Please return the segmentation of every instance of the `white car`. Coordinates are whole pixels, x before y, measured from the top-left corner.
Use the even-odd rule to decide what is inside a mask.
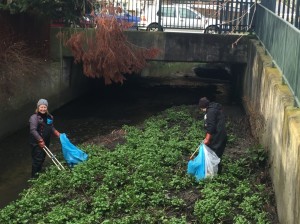
[[[187,29],[197,31],[201,30],[207,33],[218,33],[220,29],[218,25],[219,23],[218,21],[212,18],[207,18],[202,15],[194,9],[191,8],[185,4],[176,4],[172,5],[161,5],[161,13],[157,10],[150,8],[146,11],[144,15],[141,16],[141,19],[138,25],[139,30],[156,31],[168,31],[176,29]],[[159,25],[159,16],[161,18],[161,22]]]

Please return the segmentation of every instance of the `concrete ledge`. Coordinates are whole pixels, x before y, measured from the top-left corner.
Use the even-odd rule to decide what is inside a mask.
[[[238,44],[233,46],[239,37],[236,35],[224,35],[195,33],[165,32],[156,32],[134,31],[125,31],[125,34],[129,42],[141,47],[149,48],[153,47],[161,50],[161,54],[154,60],[173,62],[209,62],[240,63],[246,63],[247,59],[247,51],[249,36],[245,36],[239,40]],[[67,37],[76,32],[85,32],[87,36],[92,36],[96,33],[94,29],[86,29],[86,30],[75,28],[77,29],[65,28],[51,28],[50,32],[51,38],[50,54],[53,59],[59,58],[61,51],[63,56],[68,57],[72,56],[71,52],[62,45],[61,39],[57,38],[57,34],[61,32],[64,33],[64,37]]]
[[[278,69],[272,67],[272,61],[260,44],[256,40],[251,40],[248,53],[248,62],[243,87],[245,103],[245,108],[254,119],[261,118],[258,123],[261,127],[256,126],[252,127],[252,132],[259,132],[257,136],[262,136],[259,140],[262,145],[269,151],[271,167],[270,172],[275,192],[279,219],[281,223],[300,223],[300,198],[298,197],[300,192],[300,167],[299,163],[300,159],[300,108],[293,108],[294,102],[293,95],[287,85],[282,84],[282,75]]]

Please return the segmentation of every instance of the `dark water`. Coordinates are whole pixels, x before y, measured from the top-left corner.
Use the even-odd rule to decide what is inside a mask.
[[[124,124],[132,125],[137,124],[165,109],[177,105],[184,105],[197,104],[200,96],[209,95],[225,105],[229,102],[228,95],[229,88],[227,84],[211,85],[204,85],[189,87],[148,87],[132,82],[128,81],[124,86],[116,86],[98,87],[90,93],[72,102],[53,112],[55,120],[55,127],[62,133],[66,133],[73,144],[79,144],[101,135],[111,133],[113,130],[121,128]],[[30,177],[31,169],[31,154],[28,142],[29,128],[28,127],[19,131],[0,142],[0,156],[1,160],[0,167],[0,208],[17,199],[19,194],[24,188],[28,187],[27,181]],[[49,149],[55,153],[60,151],[60,144],[57,139],[53,139]],[[49,109],[51,109],[51,102],[49,102]],[[29,119],[31,114],[27,114]],[[50,160],[45,164],[50,164]]]

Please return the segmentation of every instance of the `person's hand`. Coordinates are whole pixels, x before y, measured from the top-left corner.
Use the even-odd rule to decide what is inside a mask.
[[[205,139],[204,138],[203,142],[205,145],[209,145],[211,140],[212,136],[211,134],[207,133]]]
[[[45,146],[45,141],[44,143],[43,139],[39,140],[38,143],[39,147],[43,149]]]
[[[54,135],[59,138],[60,136],[60,131],[59,133],[56,129],[54,132]]]

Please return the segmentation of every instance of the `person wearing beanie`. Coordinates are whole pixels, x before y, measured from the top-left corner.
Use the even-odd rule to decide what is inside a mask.
[[[206,132],[205,138],[203,141],[203,143],[213,150],[220,159],[221,160],[221,158],[224,152],[227,142],[227,136],[225,124],[225,117],[223,113],[222,106],[221,104],[215,102],[211,102],[207,97],[202,97],[199,101],[199,107],[204,113],[205,111],[204,120],[204,128]],[[222,165],[220,160],[220,162],[218,168],[218,173],[220,174],[222,170]]]
[[[30,131],[30,144],[32,151],[32,167],[31,178],[35,178],[42,168],[46,155],[45,151],[42,149],[46,146],[49,147],[50,143],[51,136],[54,135],[59,138],[60,134],[55,128],[53,122],[53,117],[48,111],[48,101],[45,99],[40,99],[37,103],[37,107],[34,114],[30,117],[29,121]]]

